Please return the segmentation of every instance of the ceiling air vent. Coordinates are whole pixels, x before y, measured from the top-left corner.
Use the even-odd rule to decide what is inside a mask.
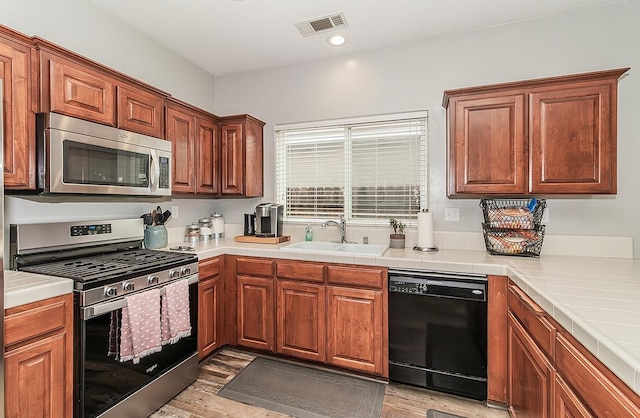
[[[340,29],[348,27],[346,19],[343,13],[342,12],[334,14],[328,16],[322,17],[299,23],[295,25],[304,37],[336,29]]]

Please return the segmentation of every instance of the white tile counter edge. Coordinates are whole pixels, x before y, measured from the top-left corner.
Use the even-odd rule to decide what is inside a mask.
[[[69,279],[16,271],[4,270],[4,308],[6,309],[21,305],[71,293],[73,290],[73,281]]]

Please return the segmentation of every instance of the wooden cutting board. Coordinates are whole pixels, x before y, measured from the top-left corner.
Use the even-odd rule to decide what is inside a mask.
[[[274,244],[278,244],[284,242],[290,241],[290,236],[268,237],[261,237],[240,235],[234,237],[234,241],[239,242],[251,243]]]

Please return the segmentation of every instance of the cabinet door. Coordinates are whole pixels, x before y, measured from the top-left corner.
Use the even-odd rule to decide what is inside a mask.
[[[222,283],[221,278],[219,276],[211,278],[202,278],[198,285],[199,302],[198,309],[198,359],[201,361],[222,345],[221,339],[222,335]]]
[[[195,118],[193,114],[173,107],[167,106],[166,111],[166,128],[167,140],[172,141],[172,164],[173,176],[172,193],[195,193],[194,168],[195,161],[194,160],[195,146],[194,142],[195,128]]]
[[[159,138],[164,138],[164,98],[129,86],[117,86],[117,127],[139,133]]]
[[[323,362],[325,358],[325,290],[324,285],[318,285],[278,280],[277,287],[277,343],[276,352],[283,354],[301,358]]]
[[[575,87],[567,86],[558,89],[531,93],[531,119],[530,128],[532,169],[531,174],[531,193],[581,193],[592,194],[616,192],[616,134],[615,130],[616,116],[615,111],[617,80],[594,84],[582,84]]]
[[[196,193],[202,193],[217,194],[219,189],[219,149],[218,126],[212,121],[198,118],[196,124],[197,133],[196,138],[196,157],[197,163],[196,172]]]
[[[472,96],[468,98],[452,98],[449,105],[449,162],[448,195],[479,194],[521,194],[526,192],[527,184],[527,169],[525,127],[525,94],[503,94],[494,96],[486,95]]]
[[[0,36],[0,77],[3,81],[3,95],[0,99],[4,102],[3,124],[4,128],[4,184],[7,189],[35,189],[35,144],[34,140],[35,114],[32,110],[31,96],[31,48]]]
[[[554,396],[554,412],[556,418],[592,418],[594,417],[585,405],[580,400],[566,383],[556,374]]]
[[[327,287],[327,362],[334,365],[379,375],[384,374],[383,355],[383,295],[381,291],[354,289],[335,287]]]
[[[72,405],[71,390],[66,394],[66,389],[72,376],[66,373],[65,339],[69,337],[64,333],[60,333],[37,341],[5,353],[5,410],[7,418],[68,417],[72,415]]]
[[[243,276],[238,276],[237,281],[238,303],[237,310],[238,332],[238,344],[242,346],[270,351],[274,351],[274,304],[273,279]]]
[[[230,194],[241,195],[244,191],[244,180],[243,141],[243,125],[240,123],[224,123],[221,128],[221,190],[222,194]]]
[[[112,126],[115,122],[115,81],[105,75],[91,69],[52,55],[49,60],[43,60],[49,63],[48,73],[49,77],[49,91],[42,94],[48,94],[50,106],[48,110]]]
[[[509,312],[508,325],[508,368],[509,372],[508,383],[509,408],[513,416],[546,418],[551,416],[552,391],[555,373],[554,368],[524,329],[513,315]]]

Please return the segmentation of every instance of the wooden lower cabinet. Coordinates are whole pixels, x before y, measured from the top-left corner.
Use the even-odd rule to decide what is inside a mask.
[[[522,417],[531,417],[544,418],[552,416],[551,407],[553,382],[555,377],[555,369],[515,317],[510,312],[508,320],[508,366],[509,372],[508,387],[509,409],[513,416]]]
[[[277,306],[276,313],[277,335],[276,352],[287,355],[321,362],[325,362],[325,286],[321,285],[278,280],[277,285]]]
[[[556,375],[554,393],[554,412],[556,418],[592,418],[594,417],[573,391],[559,375]]]
[[[383,292],[378,290],[355,289],[329,286],[327,290],[327,363],[338,366],[374,374],[383,375],[388,362],[383,357],[383,332],[385,320],[383,315],[386,311],[383,306]]]
[[[207,357],[217,349],[223,345],[223,324],[222,320],[223,316],[223,283],[220,274],[220,258],[215,258],[201,262],[199,267],[200,279],[198,285],[198,359],[200,361]]]
[[[238,294],[237,315],[238,328],[237,343],[242,346],[274,352],[274,284],[272,278],[267,278],[244,276],[237,276],[237,290]]]
[[[10,418],[72,417],[73,410],[73,297],[69,294],[5,310],[5,416]]]

